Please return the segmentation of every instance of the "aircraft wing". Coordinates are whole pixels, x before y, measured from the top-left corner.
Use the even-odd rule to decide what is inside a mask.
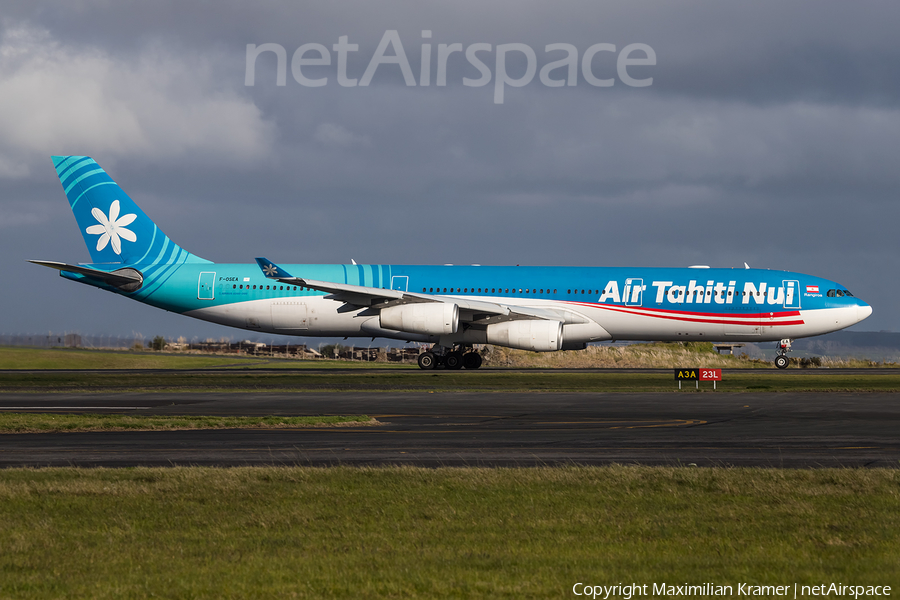
[[[589,321],[579,314],[568,310],[525,307],[508,304],[421,293],[321,281],[292,276],[276,264],[264,258],[255,258],[258,264],[267,278],[276,280],[286,284],[304,287],[328,293],[327,298],[346,303],[349,310],[356,310],[349,307],[370,307],[379,309],[403,304],[439,302],[456,304],[460,311],[460,321],[481,325],[511,320],[530,319],[555,320],[567,323],[583,323]],[[378,314],[374,311],[370,314]]]

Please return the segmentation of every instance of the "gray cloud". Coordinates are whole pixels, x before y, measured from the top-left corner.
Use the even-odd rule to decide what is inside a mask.
[[[0,115],[0,176],[15,177],[25,174],[35,156],[46,156],[47,148],[56,148],[58,153],[111,153],[122,158],[179,159],[189,153],[227,162],[254,160],[265,156],[272,142],[271,124],[265,123],[251,100],[217,84],[208,58],[184,57],[173,54],[161,45],[150,45],[132,60],[124,60],[101,48],[86,49],[60,44],[46,30],[21,25],[5,29],[0,50]]]

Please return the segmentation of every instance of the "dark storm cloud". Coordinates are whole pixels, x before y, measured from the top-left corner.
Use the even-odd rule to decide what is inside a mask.
[[[900,150],[900,50],[894,40],[900,7],[890,2],[610,2],[450,3],[390,2],[44,3],[6,2],[0,34],[0,223],[4,275],[19,283],[20,292],[4,300],[9,320],[0,329],[78,328],[87,331],[180,333],[195,325],[56,278],[22,261],[28,258],[88,260],[48,157],[55,153],[90,153],[183,247],[216,261],[246,262],[259,254],[286,262],[374,262],[625,265],[750,265],[808,272],[843,282],[876,307],[865,328],[897,329],[898,283],[879,274],[900,268],[894,241],[900,179],[894,160]],[[369,87],[339,87],[334,64],[308,71],[330,82],[320,89],[301,86],[288,73],[285,87],[275,86],[274,55],[259,57],[255,86],[244,86],[246,44],[278,43],[290,54],[304,42],[332,46],[344,34],[360,48],[349,56],[348,75],[359,79],[387,30],[398,30],[413,72],[418,78],[423,30],[432,30],[433,54],[440,43],[527,43],[544,65],[546,44],[571,43],[581,52],[594,43],[646,43],[656,52],[657,64],[634,72],[654,79],[651,87],[592,87],[579,75],[577,87],[547,88],[536,79],[524,88],[506,88],[503,105],[493,104],[493,86],[463,87],[461,79],[479,74],[459,53],[448,62],[447,87],[407,87],[397,65],[382,65]],[[616,74],[614,57],[597,55],[596,72]],[[72,294],[73,310],[60,314],[60,294]],[[519,74],[525,65],[510,61],[510,72]]]
[[[889,66],[900,67],[900,50],[895,42],[900,7],[894,2],[780,2],[726,3],[706,1],[660,3],[631,1],[542,3],[496,2],[488,6],[478,2],[427,4],[416,2],[373,3],[369,2],[218,2],[214,4],[177,2],[129,3],[74,2],[51,6],[24,0],[5,3],[5,22],[27,22],[51,30],[55,39],[73,46],[136,54],[149,43],[166,43],[186,52],[210,53],[214,49],[242,55],[247,43],[277,42],[290,51],[309,41],[331,46],[344,34],[361,49],[350,55],[350,71],[361,73],[385,30],[399,30],[416,73],[421,29],[433,30],[433,43],[526,42],[540,52],[547,43],[568,42],[583,49],[594,42],[649,43],[661,57],[654,92],[730,98],[734,100],[770,101],[780,99],[897,103],[899,85]],[[380,81],[399,81],[398,73],[385,71]],[[466,69],[465,61],[451,60],[450,69]]]

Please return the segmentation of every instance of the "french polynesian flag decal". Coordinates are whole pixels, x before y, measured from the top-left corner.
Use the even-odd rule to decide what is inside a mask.
[[[816,285],[810,285],[806,286],[806,293],[819,293],[819,287]]]

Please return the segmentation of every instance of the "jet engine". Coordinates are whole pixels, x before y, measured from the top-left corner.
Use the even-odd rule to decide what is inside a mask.
[[[561,321],[547,320],[515,320],[488,325],[486,332],[487,343],[527,350],[541,352],[559,351],[563,345],[563,325]]]
[[[449,335],[457,332],[459,320],[459,309],[456,304],[446,303],[416,303],[394,306],[380,310],[380,326],[385,329],[432,335]]]

